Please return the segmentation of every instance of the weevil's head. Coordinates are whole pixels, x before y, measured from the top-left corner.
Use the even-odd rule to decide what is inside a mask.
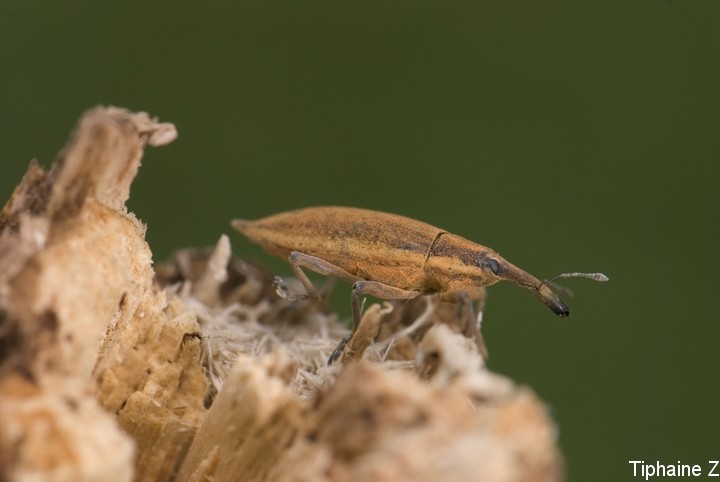
[[[478,288],[492,285],[500,281],[507,280],[524,288],[546,304],[554,313],[561,317],[566,317],[570,315],[569,309],[552,290],[549,286],[506,260],[494,250],[449,233],[444,233],[435,242],[424,266],[425,274],[430,281],[435,281],[438,286],[438,291],[466,291],[472,287]]]
[[[567,317],[571,315],[569,309],[565,304],[551,288],[545,283],[517,267],[503,258],[497,253],[489,249],[477,258],[477,263],[487,277],[495,280],[486,284],[491,284],[498,281],[506,280],[524,288],[529,291],[544,303],[557,315],[561,317]]]

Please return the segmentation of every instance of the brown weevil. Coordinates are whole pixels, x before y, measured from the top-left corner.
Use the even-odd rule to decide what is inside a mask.
[[[318,300],[319,296],[302,268],[306,268],[323,275],[352,282],[351,306],[354,332],[360,322],[361,310],[360,295],[370,295],[383,299],[411,299],[420,295],[438,293],[442,299],[478,299],[484,295],[484,288],[506,279],[526,289],[548,306],[557,316],[566,317],[570,315],[569,309],[549,285],[517,267],[491,249],[428,224],[399,215],[348,207],[312,207],[277,214],[254,221],[232,220],[232,226],[273,255],[286,258],[311,299]],[[563,276],[576,276],[602,280],[608,279],[600,274],[571,273]],[[352,335],[345,338],[328,362],[334,361]]]

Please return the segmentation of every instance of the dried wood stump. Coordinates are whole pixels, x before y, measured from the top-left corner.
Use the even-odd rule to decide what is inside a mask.
[[[432,297],[368,307],[358,330],[337,366],[327,367],[327,358],[347,329],[327,307],[278,299],[272,287],[270,275],[233,255],[226,235],[211,250],[181,249],[167,262],[153,268],[151,251],[144,239],[145,226],[125,207],[145,146],[166,144],[176,137],[175,127],[120,108],[96,108],[83,115],[71,140],[47,173],[33,161],[0,215],[0,481],[419,481],[563,481],[563,467],[554,423],[532,390],[488,371],[474,344],[460,334],[469,326],[458,311]]]

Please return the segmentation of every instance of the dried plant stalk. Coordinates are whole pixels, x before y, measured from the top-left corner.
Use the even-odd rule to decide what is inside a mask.
[[[119,416],[122,424],[132,429],[133,393],[147,393],[155,405],[165,408],[165,438],[176,439],[188,430],[180,422],[199,423],[206,383],[199,361],[199,339],[185,336],[199,332],[194,319],[166,323],[168,317],[164,295],[152,287],[151,251],[144,240],[145,227],[131,214],[127,213],[124,205],[146,144],[168,143],[174,136],[173,125],[157,123],[144,114],[132,114],[120,108],[98,108],[84,114],[71,141],[47,174],[33,162],[0,216],[0,449],[0,472],[5,478],[19,480],[130,480],[138,475],[134,469],[135,443],[120,430],[113,414],[125,405]],[[166,360],[148,363],[158,344],[173,349]],[[176,393],[189,387],[197,393],[191,398]],[[101,382],[98,397],[92,396],[97,390],[93,375]],[[148,423],[144,415],[135,421],[138,427]],[[149,365],[162,375],[147,373]],[[169,434],[171,422],[176,424],[175,434]],[[184,450],[192,437],[185,434]],[[163,451],[162,442],[154,448]],[[157,473],[154,463],[149,470]]]

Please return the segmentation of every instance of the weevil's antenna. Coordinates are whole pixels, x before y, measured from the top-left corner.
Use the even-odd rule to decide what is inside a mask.
[[[571,273],[562,273],[549,280],[544,280],[544,282],[559,294],[569,297],[573,297],[574,295],[573,291],[554,282],[555,280],[563,278],[583,278],[601,282],[605,282],[610,281],[608,277],[602,273],[588,273],[575,272]]]
[[[594,281],[604,282],[609,281],[608,277],[602,273],[586,273],[574,272],[572,273],[562,273],[549,280],[551,282],[561,278],[583,278],[590,279]]]

